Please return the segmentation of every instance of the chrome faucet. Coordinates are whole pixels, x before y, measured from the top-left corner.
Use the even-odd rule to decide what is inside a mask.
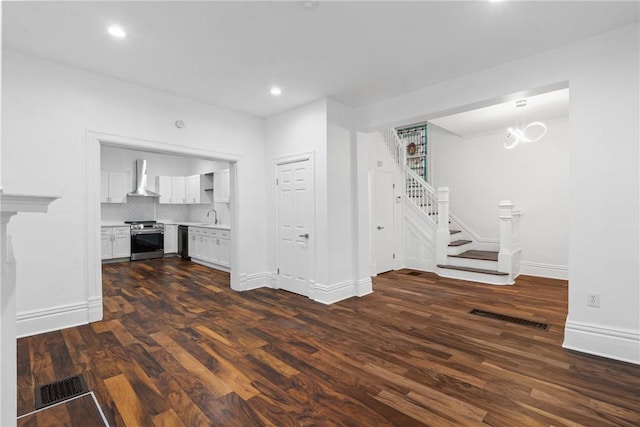
[[[212,209],[207,212],[206,216],[209,217],[211,212],[215,213],[214,214],[214,224],[218,224],[218,222],[217,211],[214,209]]]

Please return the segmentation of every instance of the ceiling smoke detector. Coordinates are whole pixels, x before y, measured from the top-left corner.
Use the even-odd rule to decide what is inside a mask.
[[[300,8],[307,10],[312,10],[317,8],[319,4],[320,3],[316,0],[301,0],[299,3]]]

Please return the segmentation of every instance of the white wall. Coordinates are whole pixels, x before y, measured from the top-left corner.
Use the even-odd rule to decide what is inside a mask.
[[[375,176],[377,171],[393,173],[395,187],[394,192],[394,233],[393,249],[396,256],[393,268],[398,269],[407,266],[406,260],[405,245],[403,245],[403,238],[404,234],[403,203],[396,203],[397,198],[403,196],[404,192],[403,174],[399,170],[387,147],[381,136],[376,132],[366,133],[367,141],[366,152],[362,154],[367,157],[367,165],[370,179],[371,197],[371,203],[373,203],[377,189]],[[371,244],[370,267],[371,269],[370,274],[375,275],[376,254],[375,251],[375,228],[376,224],[372,222],[370,232],[372,237]],[[370,221],[375,221],[376,216],[372,204],[369,208]]]
[[[352,109],[332,100],[327,100],[327,162],[328,168],[326,175],[328,192],[327,209],[327,215],[329,235],[329,264],[327,284],[348,283],[355,278],[357,259],[355,227],[355,196],[357,189],[355,183],[355,158],[356,135],[354,131],[354,119]]]
[[[370,292],[371,283],[368,276],[359,279],[358,259],[360,249],[356,224],[357,202],[355,181],[357,177],[356,158],[356,136],[353,130],[353,113],[349,108],[327,99],[322,99],[266,119],[267,156],[267,167],[270,171],[266,180],[265,193],[269,195],[267,217],[268,224],[275,224],[275,159],[313,152],[315,177],[315,220],[310,244],[314,245],[315,255],[312,277],[314,282],[311,297],[322,302],[329,303],[355,295],[363,295]],[[270,252],[268,262],[272,265],[271,270],[275,271],[275,250],[276,244],[275,225],[268,229],[267,241]]]
[[[565,118],[545,122],[549,130],[543,140],[530,144],[522,144],[511,150],[503,148],[506,130],[502,129],[472,137],[462,138],[434,125],[429,126],[434,187],[446,186],[450,187],[450,206],[452,212],[482,238],[499,240],[498,204],[500,200],[511,200],[524,212],[520,224],[520,239],[522,247],[521,264],[521,273],[568,279],[569,211],[570,198],[569,179],[569,121]]]
[[[11,223],[9,233],[14,236],[15,250],[18,261],[18,317],[33,319],[51,313],[47,328],[61,327],[52,320],[71,310],[80,316],[82,310],[74,310],[87,304],[87,266],[94,261],[87,258],[89,236],[85,224],[87,130],[168,144],[172,147],[185,147],[232,155],[238,157],[238,215],[239,273],[243,281],[265,271],[265,202],[264,187],[257,185],[265,177],[263,120],[44,60],[10,51],[3,50],[2,184],[7,192],[61,195],[61,199],[55,202],[46,216],[18,218]],[[187,123],[183,130],[173,126],[177,118]],[[79,322],[78,316],[69,316],[63,322]],[[37,332],[23,329],[21,334]]]
[[[315,214],[314,229],[309,231],[311,236],[309,244],[314,246],[316,260],[312,268],[312,275],[315,281],[319,280],[317,276],[327,277],[328,265],[328,239],[326,203],[327,197],[326,175],[327,163],[326,143],[327,137],[327,99],[322,99],[279,114],[266,119],[265,127],[267,144],[265,162],[267,173],[264,182],[264,191],[267,196],[267,209],[264,214],[269,226],[267,230],[267,262],[274,275],[276,271],[276,226],[277,222],[275,217],[276,207],[276,191],[275,187],[276,171],[275,163],[276,159],[307,153],[313,153],[315,194],[314,209]]]
[[[435,117],[442,111],[568,80],[571,92],[570,111],[570,163],[569,312],[565,333],[565,347],[614,358],[640,363],[639,182],[639,50],[639,27],[637,23],[591,38],[414,92],[357,109],[358,130],[372,129],[397,124],[413,123]],[[586,305],[589,291],[601,293],[601,308],[593,308]],[[606,204],[606,209],[593,208],[596,200]]]

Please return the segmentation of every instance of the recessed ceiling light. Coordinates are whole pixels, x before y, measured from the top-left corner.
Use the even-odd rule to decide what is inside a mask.
[[[281,88],[275,86],[270,89],[270,93],[275,96],[277,96],[281,95],[282,91]]]
[[[108,27],[107,31],[114,37],[118,38],[122,38],[126,37],[126,33],[124,29],[122,27],[115,25],[111,25],[113,26]]]

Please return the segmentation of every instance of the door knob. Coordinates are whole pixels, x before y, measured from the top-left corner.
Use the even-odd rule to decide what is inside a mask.
[[[381,230],[385,228],[382,226],[377,226],[377,229],[380,230]]]
[[[298,236],[306,239],[310,238],[309,237],[309,234],[308,233],[304,233],[306,234],[302,234]]]

